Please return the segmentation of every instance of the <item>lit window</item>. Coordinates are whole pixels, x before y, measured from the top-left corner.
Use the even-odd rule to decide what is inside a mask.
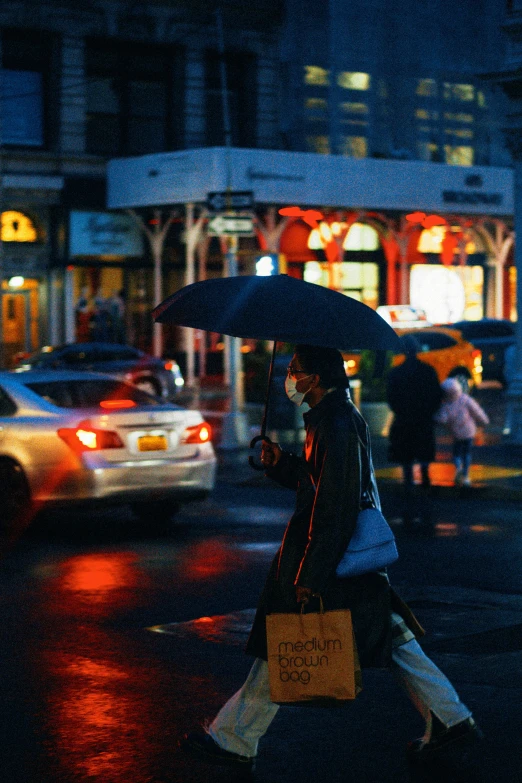
[[[477,103],[480,108],[486,108],[487,104],[486,102],[486,98],[484,92],[480,90],[477,90]]]
[[[459,138],[463,138],[472,139],[474,136],[473,129],[461,128],[459,129],[445,129],[445,133],[448,135],[452,135]]]
[[[343,102],[338,105],[343,112],[355,114],[368,114],[368,107],[365,103],[347,102]]]
[[[362,272],[363,264],[356,262],[343,262],[341,265],[341,273],[342,287],[345,289],[359,289],[363,287],[363,274]]]
[[[437,82],[433,79],[419,79],[417,82],[416,93],[417,95],[425,97],[437,97]]]
[[[442,242],[445,236],[446,230],[445,226],[434,226],[428,229],[424,229],[421,233],[417,248],[420,253],[431,253],[440,254],[442,250]]]
[[[354,223],[350,228],[345,238],[343,245],[343,249],[355,251],[360,250],[372,251],[379,249],[379,239],[377,231],[372,227],[368,225],[360,223]]]
[[[340,154],[350,157],[359,158],[363,158],[367,157],[367,138],[360,136],[343,136],[340,146]]]
[[[303,276],[305,281],[307,282],[325,285],[328,285],[328,274],[326,270],[323,270],[321,263],[314,261],[304,263],[304,271]]]
[[[5,242],[36,242],[38,239],[37,232],[33,223],[29,217],[21,212],[13,211],[7,211],[2,213],[1,218],[1,240]]]
[[[422,141],[417,143],[417,154],[419,159],[427,161],[433,161],[438,154],[438,145],[432,142],[426,142]]]
[[[337,74],[337,85],[344,89],[359,90],[369,90],[371,79],[369,73],[343,71]]]
[[[435,111],[423,109],[418,109],[414,112],[417,119],[426,120],[438,120],[439,116],[439,112]]]
[[[455,100],[469,102],[474,100],[475,96],[475,89],[473,85],[469,84],[448,83],[444,83],[444,98],[447,100]]]
[[[352,119],[344,118],[339,121],[343,125],[357,126],[362,127],[367,127],[368,125],[368,121],[360,119]]]
[[[330,154],[330,145],[328,136],[322,135],[316,136],[307,136],[307,144],[310,151],[320,154]]]
[[[474,159],[474,151],[473,147],[467,146],[458,146],[444,145],[445,157],[445,162],[452,165],[459,165],[468,166],[473,165]]]
[[[304,66],[305,72],[304,79],[304,83],[308,85],[319,86],[329,86],[329,71],[318,66]]]
[[[315,250],[324,248],[324,244],[318,229],[312,229],[309,235],[307,244],[309,248]]]
[[[306,98],[305,105],[306,109],[312,110],[316,110],[327,111],[327,102],[325,99],[317,98]]]
[[[455,113],[451,112],[444,112],[444,119],[451,121],[471,123],[474,122],[474,117],[472,114],[460,112]]]

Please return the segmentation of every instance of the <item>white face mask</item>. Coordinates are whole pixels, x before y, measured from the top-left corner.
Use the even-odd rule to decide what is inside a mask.
[[[301,406],[303,402],[305,397],[309,390],[305,392],[301,392],[297,391],[296,386],[296,379],[287,374],[285,381],[285,391],[289,399],[298,406]],[[312,377],[312,374],[310,374],[299,380],[303,380],[306,378]]]

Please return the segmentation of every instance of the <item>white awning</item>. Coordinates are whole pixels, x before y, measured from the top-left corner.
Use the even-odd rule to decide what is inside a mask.
[[[402,211],[421,210],[426,212],[459,213],[506,216],[514,214],[513,171],[508,168],[478,166],[464,167],[428,162],[366,158],[358,159],[339,156],[268,150],[214,147],[110,160],[108,168],[108,208],[158,207],[193,202],[205,202],[208,193],[215,191],[253,191],[256,204],[291,205]]]

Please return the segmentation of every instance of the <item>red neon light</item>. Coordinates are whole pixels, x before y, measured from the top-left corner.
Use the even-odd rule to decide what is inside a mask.
[[[427,229],[436,226],[447,225],[447,221],[442,217],[434,214],[432,215],[426,216],[422,222],[423,227]]]
[[[422,221],[426,218],[426,214],[425,213],[420,211],[416,211],[405,216],[405,219],[410,223],[422,223]]]

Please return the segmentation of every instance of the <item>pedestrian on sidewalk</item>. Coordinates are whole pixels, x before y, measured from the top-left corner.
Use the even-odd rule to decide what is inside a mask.
[[[380,504],[372,461],[368,426],[350,399],[342,355],[334,349],[297,345],[287,372],[285,387],[288,397],[299,406],[305,401],[311,408],[305,415],[306,438],[302,456],[290,454],[271,441],[263,441],[262,460],[268,477],[297,492],[296,507],[267,578],[247,645],[247,653],[256,657],[245,684],[222,708],[206,730],[185,735],[181,743],[183,749],[202,760],[249,770],[254,767],[259,742],[279,709],[270,699],[267,657],[266,616],[271,613],[298,613],[303,603],[319,611],[319,596],[326,610],[347,609],[351,611],[358,653],[362,667],[389,668],[404,687],[426,722],[425,736],[409,744],[410,755],[418,761],[436,757],[449,747],[464,745],[479,734],[470,711],[460,700],[452,685],[422,650],[415,637],[424,634],[412,613],[391,587],[385,569],[349,578],[338,578],[336,570],[354,532],[362,498],[369,497],[378,509]]]
[[[446,426],[453,437],[453,458],[456,470],[455,479],[455,485],[471,486],[469,471],[472,460],[472,450],[473,440],[477,431],[477,425],[486,426],[489,422],[489,418],[478,402],[465,393],[457,380],[449,377],[442,385],[443,395],[443,403],[435,418],[437,422]]]
[[[401,338],[406,356],[405,361],[391,370],[388,375],[386,391],[387,401],[394,415],[389,434],[389,442],[388,457],[391,462],[399,462],[402,467],[405,490],[408,495],[413,487],[413,463],[420,463],[423,488],[428,488],[430,484],[429,465],[435,458],[435,427],[433,418],[442,401],[442,393],[436,370],[418,359],[417,354],[420,350],[420,344],[413,335],[407,334]]]

